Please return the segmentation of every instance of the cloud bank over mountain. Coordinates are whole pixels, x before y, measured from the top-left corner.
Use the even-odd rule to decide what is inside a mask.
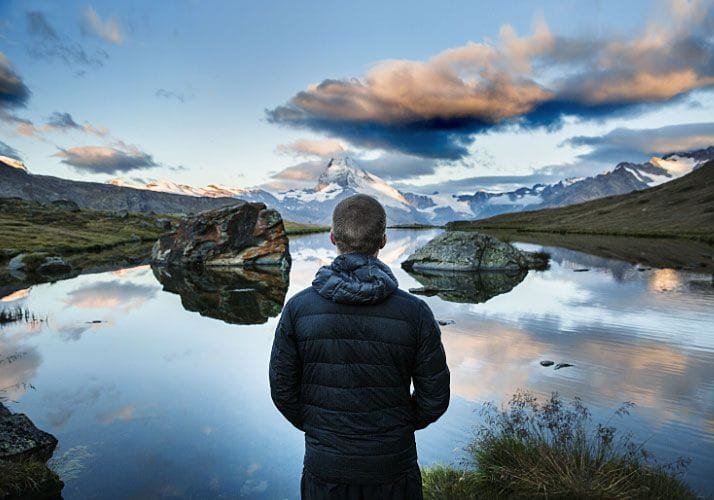
[[[297,93],[286,103],[266,111],[268,120],[276,124],[311,130],[345,140],[358,147],[399,152],[425,158],[456,160],[467,156],[476,136],[506,126],[559,128],[567,116],[585,120],[600,120],[610,117],[641,112],[714,85],[714,49],[710,40],[714,25],[714,4],[701,1],[672,1],[666,18],[651,20],[640,34],[633,37],[557,36],[541,18],[535,21],[532,35],[521,36],[508,24],[501,27],[498,42],[473,42],[445,50],[427,60],[387,60],[374,65],[364,76],[344,79],[326,79]]]

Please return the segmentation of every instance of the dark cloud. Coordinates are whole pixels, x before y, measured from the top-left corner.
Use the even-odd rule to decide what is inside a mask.
[[[97,50],[90,54],[78,43],[58,33],[50,23],[42,12],[32,11],[26,14],[28,33],[32,36],[33,42],[28,49],[30,56],[40,59],[60,60],[69,66],[77,69],[76,74],[80,76],[85,73],[87,68],[100,68],[109,56],[104,50]]]
[[[285,104],[266,111],[268,122],[315,131],[345,140],[359,147],[397,152],[427,158],[454,160],[466,156],[477,135],[506,127],[558,129],[566,116],[586,120],[600,120],[639,113],[688,96],[694,90],[712,88],[714,84],[714,46],[709,38],[714,25],[714,4],[707,2],[672,2],[666,19],[650,20],[642,32],[632,37],[563,37],[552,34],[544,21],[537,21],[531,36],[519,36],[510,25],[501,26],[498,43],[471,43],[446,50],[425,61],[389,60],[376,64],[363,77],[339,80],[327,79],[296,94]]]
[[[589,147],[589,151],[578,156],[579,161],[611,162],[615,163],[623,161],[642,161],[649,156],[681,151],[688,151],[705,148],[714,145],[714,122],[702,123],[682,124],[650,129],[639,129],[617,128],[601,136],[575,136],[564,141],[564,145]]]
[[[392,153],[387,153],[377,158],[369,160],[359,160],[359,164],[367,171],[387,180],[396,181],[412,178],[417,176],[434,174],[440,162],[431,159]]]
[[[4,54],[0,51],[0,112],[7,113],[7,109],[20,107],[24,107],[30,96],[31,92],[20,76],[14,71],[10,62]]]
[[[85,146],[59,150],[54,156],[61,158],[61,162],[70,166],[79,171],[88,173],[113,174],[135,170],[152,168],[160,165],[153,160],[151,155],[142,151],[135,147],[121,143],[113,147],[103,146]]]
[[[82,129],[82,126],[77,123],[73,118],[71,114],[66,112],[55,112],[47,119],[47,125],[52,128],[57,129],[63,130],[70,129]]]
[[[22,159],[18,151],[4,142],[0,140],[0,155],[12,158],[19,160],[23,160]]]

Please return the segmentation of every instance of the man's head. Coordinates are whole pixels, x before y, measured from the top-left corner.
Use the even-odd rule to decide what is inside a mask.
[[[386,213],[381,204],[375,199],[366,195],[358,194],[349,197],[338,203],[333,212],[331,238],[332,243],[337,246],[339,253],[360,253],[370,255],[375,255],[386,245]]]

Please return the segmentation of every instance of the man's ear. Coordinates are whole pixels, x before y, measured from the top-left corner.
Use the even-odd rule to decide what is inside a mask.
[[[336,240],[333,232],[331,229],[330,234],[330,240],[332,244],[336,246]]]
[[[382,238],[382,240],[379,248],[382,249],[385,247],[387,240],[387,238],[386,233],[385,233]]]

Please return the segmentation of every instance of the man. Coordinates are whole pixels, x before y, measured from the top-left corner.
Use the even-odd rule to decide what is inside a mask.
[[[276,330],[269,370],[272,399],[279,410],[294,426],[305,432],[306,447],[301,488],[302,499],[422,499],[422,491],[414,433],[435,421],[446,411],[449,401],[449,375],[438,325],[425,302],[397,288],[397,281],[389,268],[376,257],[386,243],[386,213],[378,201],[366,195],[354,195],[335,206],[330,237],[339,254],[330,265],[320,268],[311,286],[297,294],[286,304]]]

